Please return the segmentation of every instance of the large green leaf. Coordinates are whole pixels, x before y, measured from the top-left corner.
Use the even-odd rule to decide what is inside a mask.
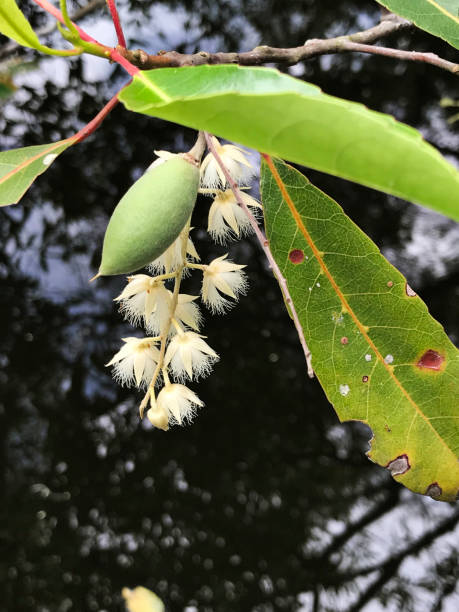
[[[14,40],[23,46],[40,49],[41,45],[37,36],[22,12],[18,7],[15,0],[0,0],[0,33]]]
[[[0,153],[0,206],[5,206],[11,204],[17,203],[22,196],[36,178],[39,175],[48,169],[57,156],[70,146],[76,142],[76,137],[72,137],[64,140],[49,144],[33,146],[6,151]]]
[[[262,151],[420,203],[459,220],[459,172],[443,159],[437,151],[425,142],[417,131],[396,121],[390,116],[371,111],[364,106],[324,94],[315,86],[267,68],[252,68],[233,66],[200,66],[143,71],[135,75],[132,83],[118,95],[128,109],[169,120],[198,129],[203,129]]]
[[[373,432],[369,457],[379,464],[389,468],[397,480],[414,491],[447,501],[454,501],[459,491],[459,352],[447,337],[441,325],[429,315],[426,305],[408,286],[405,279],[380,253],[378,248],[344,213],[339,205],[310,183],[301,173],[279,161],[274,161],[273,173],[264,161],[260,180],[268,238],[273,255],[285,277],[311,353],[314,371],[341,420],[359,420],[369,425]]]
[[[393,12],[415,23],[416,25],[430,33],[442,38],[448,42],[454,47],[459,48],[459,0],[376,0],[381,4]]]

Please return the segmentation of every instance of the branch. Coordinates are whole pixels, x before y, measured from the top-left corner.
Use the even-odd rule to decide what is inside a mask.
[[[116,49],[119,54],[118,59],[114,58],[109,47],[100,44],[79,29],[82,39],[95,43],[98,47],[92,50],[86,46],[85,51],[97,55],[106,57],[118,62],[121,56],[132,65],[143,70],[165,67],[176,67],[209,64],[235,64],[249,66],[254,66],[272,63],[291,65],[323,55],[356,52],[391,57],[395,59],[421,62],[430,64],[454,74],[459,74],[459,64],[451,62],[429,52],[408,51],[378,46],[371,44],[396,32],[412,28],[413,24],[408,21],[390,13],[384,14],[379,24],[366,30],[352,34],[328,39],[310,39],[302,46],[291,48],[279,48],[267,46],[259,46],[248,52],[225,52],[209,53],[203,50],[193,54],[184,54],[173,51],[162,51],[151,55],[142,49],[130,50],[123,47],[124,39],[121,30],[117,28],[118,38],[120,43]],[[104,0],[92,0],[88,5],[75,14],[74,19],[81,17],[104,3]],[[60,13],[46,0],[32,0],[59,19],[61,19]],[[7,56],[20,47],[17,43],[11,42],[0,48],[0,59]],[[43,34],[51,32],[55,26],[41,30]],[[107,0],[110,6],[114,7],[113,0]]]
[[[365,605],[378,593],[390,579],[394,577],[404,559],[412,555],[415,555],[428,546],[442,535],[452,530],[456,525],[459,519],[459,514],[456,512],[449,518],[438,524],[438,526],[425,534],[420,538],[412,543],[399,553],[373,568],[368,568],[370,572],[365,571],[366,574],[376,571],[380,572],[379,577],[364,590],[355,604],[349,608],[349,612],[357,612],[363,609]]]
[[[84,17],[105,4],[105,0],[91,0],[88,4],[76,11],[71,17],[73,21],[84,18]],[[23,47],[15,41],[12,40],[0,47],[0,60],[8,57]],[[54,32],[57,27],[57,22],[52,22],[35,31],[39,38],[47,36]]]
[[[352,538],[356,534],[364,530],[369,525],[370,525],[392,510],[398,503],[400,499],[400,487],[391,487],[385,499],[379,504],[373,507],[358,520],[349,524],[346,530],[334,537],[329,545],[328,545],[320,556],[321,559],[326,559],[339,549],[342,549],[346,542]],[[317,563],[317,559],[312,558],[312,562]]]
[[[413,24],[393,14],[384,15],[378,25],[363,31],[349,35],[328,39],[313,39],[306,41],[304,45],[292,48],[280,48],[265,46],[259,46],[248,52],[234,53],[230,52],[209,53],[203,50],[193,54],[184,54],[173,51],[159,53],[155,55],[150,55],[140,49],[132,51],[119,48],[120,53],[133,64],[142,69],[150,69],[162,67],[176,67],[207,64],[236,64],[248,66],[261,65],[274,62],[290,65],[326,54],[357,52],[388,56],[401,60],[419,61],[431,64],[455,74],[459,73],[459,65],[443,59],[432,53],[414,52],[375,46],[371,44],[396,32],[412,28]]]
[[[390,48],[374,46],[356,43],[350,43],[348,49],[344,50],[385,56],[401,60],[415,61],[427,63],[443,69],[455,74],[459,74],[459,64],[454,63],[444,59],[433,53],[424,52],[408,51],[401,50]]]
[[[455,511],[454,513],[439,523],[432,529],[425,533],[419,538],[408,544],[404,549],[383,561],[357,570],[342,573],[340,579],[344,582],[348,582],[362,576],[366,576],[374,572],[381,572],[387,576],[401,565],[402,561],[408,556],[415,555],[428,546],[441,535],[450,531],[459,523],[459,511]],[[355,610],[360,610],[360,607],[356,607]]]
[[[311,353],[306,343],[302,328],[287,286],[287,283],[269,248],[269,243],[265,235],[260,228],[256,220],[244,202],[239,189],[215,148],[210,136],[206,131],[205,136],[208,148],[221,168],[239,205],[244,211],[248,217],[255,234],[268,260],[270,267],[280,286],[291,313],[306,359],[308,376],[313,379],[314,375],[311,360]]]

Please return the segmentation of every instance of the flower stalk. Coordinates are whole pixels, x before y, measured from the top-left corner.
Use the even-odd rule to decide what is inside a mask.
[[[307,345],[301,325],[288,289],[287,283],[270,250],[268,241],[265,235],[260,228],[255,218],[244,201],[239,187],[230,174],[218,152],[214,144],[212,136],[206,132],[205,136],[208,148],[214,156],[237,201],[246,214],[257,238],[268,260],[270,267],[280,286],[286,301],[290,309],[295,326],[302,346],[306,361],[307,367],[307,373],[310,378],[314,378],[314,372],[312,366],[311,353]],[[270,160],[269,156],[264,157]]]
[[[143,418],[144,411],[149,401],[154,400],[154,390],[159,374],[162,372],[164,380],[168,381],[167,371],[164,367],[164,362],[168,333],[169,328],[172,322],[177,305],[183,271],[185,267],[186,253],[187,244],[191,222],[190,218],[181,237],[181,247],[182,263],[174,273],[171,273],[170,278],[174,278],[174,288],[170,308],[170,315],[168,319],[165,331],[161,335],[161,341],[158,362],[153,375],[151,382],[148,387],[147,391],[139,407],[140,418]]]

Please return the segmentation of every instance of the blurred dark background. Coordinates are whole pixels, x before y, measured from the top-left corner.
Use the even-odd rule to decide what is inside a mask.
[[[87,284],[98,265],[104,229],[116,202],[152,160],[154,149],[182,150],[193,142],[194,133],[179,126],[129,113],[119,106],[90,139],[64,153],[36,183],[18,205],[1,210],[0,295],[0,446],[1,460],[0,549],[0,610],[11,612],[122,611],[121,587],[142,585],[154,590],[172,611],[414,611],[458,611],[458,507],[415,495],[395,483],[386,471],[365,459],[370,431],[357,423],[340,424],[317,382],[307,379],[303,353],[275,282],[254,239],[232,245],[231,258],[248,265],[250,292],[226,317],[208,317],[203,331],[222,358],[209,378],[193,387],[206,404],[192,426],[163,433],[138,420],[139,392],[116,386],[105,366],[124,337],[137,333],[119,315],[112,301],[125,283],[121,276]],[[309,38],[336,36],[369,27],[379,21],[379,6],[373,1],[204,0],[151,2],[122,0],[118,2],[130,47],[149,50],[247,50],[256,45],[297,46]],[[440,216],[391,197],[315,172],[308,177],[337,200],[405,275],[456,344],[458,340],[459,234],[457,225]],[[457,97],[457,78],[434,67],[376,57],[327,56],[290,68],[290,73],[320,85],[327,93],[362,102],[415,126],[454,163],[458,162],[459,129],[447,124],[448,111],[438,105],[443,96]],[[66,138],[88,122],[127,79],[117,68],[98,58],[41,59],[35,69],[15,75],[16,92],[1,101],[0,120],[2,150]],[[457,52],[432,36],[413,30],[384,41],[387,46],[432,51],[457,62]],[[208,200],[199,200],[193,221],[195,243],[204,262],[225,251],[213,245],[204,230]],[[115,40],[106,9],[100,8],[82,21],[83,28],[110,45]],[[36,6],[20,2],[37,28],[49,22]],[[198,278],[191,277],[185,286],[188,294],[198,290]],[[20,58],[37,58],[26,51]]]

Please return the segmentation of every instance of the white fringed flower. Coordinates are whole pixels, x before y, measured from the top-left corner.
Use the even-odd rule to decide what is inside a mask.
[[[174,319],[176,324],[183,330],[189,327],[197,331],[199,330],[202,322],[202,315],[197,304],[194,303],[198,296],[193,296],[186,294],[179,294],[176,308],[174,313],[171,312],[172,300],[173,293],[167,289],[168,299],[162,303],[158,303],[156,308],[145,321],[146,328],[149,333],[156,335],[165,333],[169,319]],[[172,322],[167,335],[174,335],[177,331],[175,326]]]
[[[196,331],[200,329],[203,318],[198,306],[194,301],[199,297],[186,294],[179,294],[177,306],[174,314],[174,318],[179,325],[184,329],[188,327]]]
[[[247,289],[247,282],[245,274],[242,270],[245,266],[236,264],[230,261],[225,261],[228,255],[226,254],[213,260],[204,270],[202,288],[202,300],[210,309],[214,313],[222,313],[232,305],[230,301],[222,296],[222,293],[236,300],[238,295],[244,293]]]
[[[163,410],[170,416],[172,423],[177,423],[181,425],[184,422],[191,421],[196,411],[196,407],[201,407],[204,405],[197,395],[185,386],[181,384],[167,384],[160,392],[157,398],[157,405],[159,410]]]
[[[238,203],[231,188],[217,193],[209,211],[208,222],[208,230],[214,240],[222,244],[234,237],[238,238],[251,232],[252,228],[248,216]],[[246,206],[260,209],[261,205],[253,198],[247,194],[241,192],[241,198]]]
[[[138,388],[143,384],[148,385],[151,381],[159,359],[159,351],[152,340],[145,338],[127,337],[122,340],[126,343],[105,366],[113,366],[113,372],[114,378],[122,384],[129,386],[135,384]]]
[[[197,378],[207,375],[210,371],[214,362],[219,358],[216,352],[204,341],[202,336],[193,332],[190,331],[178,334],[170,341],[165,357],[165,365],[170,367],[176,379],[181,380]]]
[[[172,316],[171,307],[171,292],[167,290],[167,299],[162,300],[157,302],[155,308],[151,313],[149,317],[144,320],[146,330],[154,336],[165,334]]]
[[[254,174],[254,169],[245,156],[243,149],[234,145],[227,144],[222,146],[215,136],[211,136],[212,142],[217,152],[232,178],[237,184],[242,185],[247,184]],[[201,185],[206,188],[218,188],[227,186],[227,180],[219,164],[210,152],[205,158],[201,165]]]
[[[169,316],[170,304],[170,292],[164,286],[163,282],[155,280],[155,278],[144,274],[139,274],[128,278],[129,282],[123,291],[114,301],[120,302],[120,311],[124,314],[125,318],[135,325],[141,322],[150,320],[153,312],[158,323],[158,330],[162,329],[167,322]]]
[[[178,238],[171,244],[166,251],[149,265],[148,268],[152,273],[165,273],[167,274],[175,271],[183,263],[182,254],[182,243],[184,231],[182,231]],[[191,239],[188,236],[186,254],[191,260],[199,261],[200,258]]]

